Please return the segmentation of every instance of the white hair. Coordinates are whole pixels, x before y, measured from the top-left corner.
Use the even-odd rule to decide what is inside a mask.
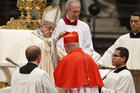
[[[65,5],[65,8],[71,9],[71,3],[79,3],[80,5],[80,0],[68,0]]]

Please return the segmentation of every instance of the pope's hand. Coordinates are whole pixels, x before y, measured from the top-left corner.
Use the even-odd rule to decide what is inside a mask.
[[[56,40],[57,41],[63,37],[66,33],[66,31],[62,31],[58,36]]]

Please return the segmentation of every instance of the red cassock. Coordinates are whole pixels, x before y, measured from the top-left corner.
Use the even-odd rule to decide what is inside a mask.
[[[90,86],[88,87],[98,86],[99,88],[103,86],[103,82],[100,75],[98,68],[96,64],[92,58],[92,57],[87,54],[84,52],[83,52],[81,48],[75,48],[72,52],[62,58],[62,59],[59,63],[57,67],[55,68],[54,75],[55,82],[56,86],[60,87],[61,88],[76,88],[80,86]],[[88,77],[90,78],[90,82],[88,84]]]

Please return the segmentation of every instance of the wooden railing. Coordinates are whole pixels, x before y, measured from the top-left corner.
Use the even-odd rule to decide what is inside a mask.
[[[133,69],[129,69],[132,74],[135,86],[136,92],[136,93],[140,93],[140,68],[139,70]]]

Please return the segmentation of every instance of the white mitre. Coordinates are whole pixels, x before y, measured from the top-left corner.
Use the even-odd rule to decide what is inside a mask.
[[[58,6],[57,6],[53,8],[50,6],[44,9],[42,19],[41,24],[45,24],[56,25],[60,19],[61,15],[60,7]]]

